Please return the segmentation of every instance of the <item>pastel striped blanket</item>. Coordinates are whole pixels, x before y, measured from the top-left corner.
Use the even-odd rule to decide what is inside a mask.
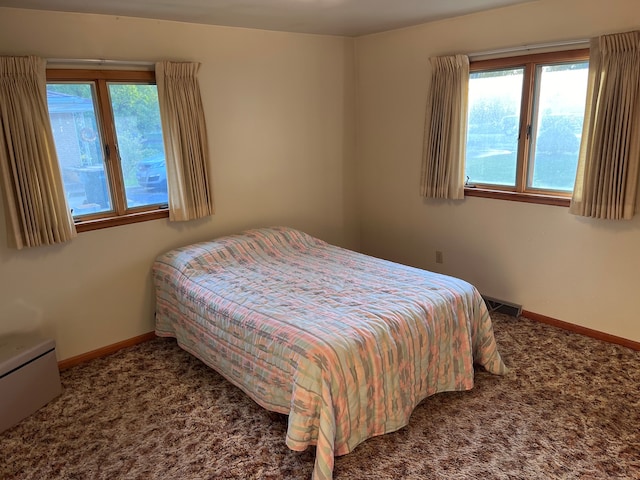
[[[497,349],[487,308],[475,287],[462,280],[382,260],[331,245],[304,233],[286,227],[253,230],[173,250],[158,257],[152,269],[156,293],[156,334],[176,338],[180,346],[222,374],[264,408],[288,415],[287,447],[298,451],[317,445],[313,480],[331,480],[335,456],[346,454],[366,439],[405,427],[414,408],[422,399],[437,392],[472,389],[475,363],[498,375],[507,371]]]

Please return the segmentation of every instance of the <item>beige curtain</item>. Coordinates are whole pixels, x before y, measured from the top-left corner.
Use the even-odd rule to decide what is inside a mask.
[[[463,55],[431,58],[432,74],[431,86],[427,100],[421,180],[421,195],[430,198],[464,199],[464,175],[469,76],[469,59]]]
[[[165,144],[169,197],[170,221],[186,221],[212,215],[214,211],[213,198],[209,183],[209,153],[206,126],[197,75],[200,63],[174,62],[164,61],[156,64],[156,78]]]
[[[602,36],[591,40],[589,75],[585,118],[574,192],[569,211],[576,215],[606,219],[630,219],[634,215],[640,162],[640,31]]]
[[[0,169],[3,199],[7,226],[8,245],[16,249],[66,242],[77,235],[72,216],[66,200],[49,119],[46,95],[46,60],[35,57],[0,57]]]

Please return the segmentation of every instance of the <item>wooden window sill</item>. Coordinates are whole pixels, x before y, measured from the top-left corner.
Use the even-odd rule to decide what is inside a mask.
[[[155,210],[129,214],[115,217],[92,219],[77,221],[75,225],[78,233],[117,226],[147,221],[169,217],[169,213],[168,209],[161,209],[159,210]]]
[[[486,188],[482,187],[465,187],[465,196],[469,196],[487,198],[492,198],[502,200],[522,202],[565,207],[569,207],[571,198],[562,196],[556,196],[548,194],[524,193]]]

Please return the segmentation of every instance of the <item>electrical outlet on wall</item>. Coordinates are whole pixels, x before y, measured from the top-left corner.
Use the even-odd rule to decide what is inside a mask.
[[[435,254],[435,259],[436,263],[441,264],[443,263],[443,255],[442,251],[436,251]]]

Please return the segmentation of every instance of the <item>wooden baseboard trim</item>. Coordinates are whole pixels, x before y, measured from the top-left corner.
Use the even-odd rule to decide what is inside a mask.
[[[600,340],[619,345],[638,351],[640,351],[640,342],[637,342],[627,339],[588,328],[559,320],[554,318],[528,311],[523,310],[521,315],[529,319],[554,326],[576,333]]]
[[[59,370],[64,370],[90,360],[102,357],[116,352],[124,348],[128,347],[154,339],[156,337],[155,332],[149,332],[120,342],[119,342],[70,358],[58,362],[58,366]]]

